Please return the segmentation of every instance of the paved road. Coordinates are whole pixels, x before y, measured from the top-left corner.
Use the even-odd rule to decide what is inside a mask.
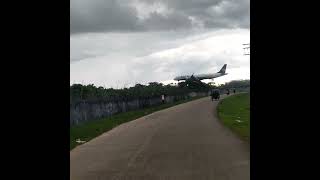
[[[217,101],[212,102],[209,97],[200,99],[157,112],[130,122],[123,124],[83,145],[77,147],[70,152],[70,172],[71,180],[162,180],[249,180],[250,158],[249,145],[238,138],[228,129],[221,125],[217,119],[215,109]]]

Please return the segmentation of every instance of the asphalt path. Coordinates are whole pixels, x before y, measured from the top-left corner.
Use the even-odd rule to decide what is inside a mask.
[[[241,140],[233,133],[221,124],[217,117],[216,108],[218,101],[211,101],[209,97],[203,98],[162,110],[121,125],[82,145],[78,146],[70,152],[70,180],[77,180],[162,180],[246,180],[250,180],[250,157],[249,144]]]

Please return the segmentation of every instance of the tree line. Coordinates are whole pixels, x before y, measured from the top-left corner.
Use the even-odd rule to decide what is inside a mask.
[[[182,96],[186,95],[191,92],[208,92],[210,89],[215,88],[224,89],[229,88],[246,87],[250,86],[250,80],[234,81],[229,82],[224,84],[225,85],[216,86],[194,81],[189,80],[179,84],[179,86],[164,85],[161,83],[155,82],[151,82],[147,85],[137,84],[135,86],[121,89],[105,88],[101,86],[97,87],[93,84],[86,85],[78,84],[74,84],[70,86],[70,104],[73,104],[84,101],[91,101],[95,102],[100,101],[128,101],[136,99],[146,99],[156,97],[160,97],[161,95],[172,96]]]
[[[222,90],[229,89],[243,89],[250,88],[250,80],[235,80],[228,82],[219,86],[217,87]]]

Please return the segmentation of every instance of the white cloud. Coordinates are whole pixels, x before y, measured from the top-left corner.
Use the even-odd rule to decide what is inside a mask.
[[[71,56],[70,83],[82,83],[87,84],[91,83],[108,87],[121,88],[126,85],[133,85],[136,83],[147,83],[153,81],[166,81],[172,79],[177,75],[197,73],[210,73],[218,71],[224,63],[228,64],[227,70],[228,75],[215,79],[215,81],[220,83],[231,80],[238,79],[248,79],[250,76],[250,57],[243,55],[243,48],[242,44],[250,41],[249,29],[236,29],[234,30],[205,31],[185,32],[180,31],[174,32],[164,32],[158,33],[154,32],[146,33],[108,33],[90,34],[71,36]]]

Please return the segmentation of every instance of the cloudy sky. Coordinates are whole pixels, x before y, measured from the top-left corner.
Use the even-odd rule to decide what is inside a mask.
[[[70,84],[78,83],[117,88],[129,87],[137,83],[160,82],[168,82],[178,75],[188,75],[200,73],[213,73],[219,70],[224,64],[228,64],[227,71],[228,75],[213,80],[218,84],[237,79],[250,79],[250,56],[244,56],[243,43],[250,43],[250,0],[245,0],[70,0]]]

